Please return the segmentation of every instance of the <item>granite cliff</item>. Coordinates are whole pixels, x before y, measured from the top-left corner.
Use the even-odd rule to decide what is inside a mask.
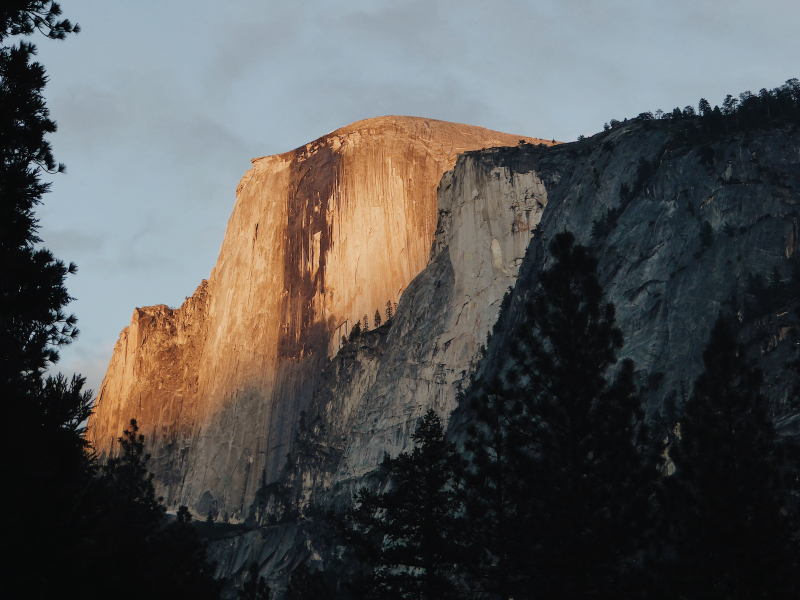
[[[210,279],[177,312],[163,307],[138,310],[116,349],[93,422],[96,445],[110,451],[109,441],[129,416],[145,417],[157,459],[157,477],[173,503],[190,503],[201,512],[216,504],[248,520],[249,531],[215,542],[211,551],[220,575],[236,579],[253,559],[278,590],[300,562],[324,563],[336,554],[321,535],[320,508],[350,503],[354,489],[373,480],[381,455],[406,450],[419,419],[431,406],[448,422],[450,439],[459,440],[467,415],[456,399],[472,371],[498,368],[509,333],[526,324],[522,307],[548,263],[547,243],[558,231],[570,230],[599,255],[599,274],[627,340],[621,356],[633,359],[654,431],[666,435],[671,425],[663,409],[670,398],[679,401],[701,369],[701,352],[720,309],[740,315],[742,339],[765,372],[765,390],[781,432],[796,433],[800,420],[787,401],[793,381],[783,366],[797,351],[789,333],[796,322],[797,299],[786,291],[799,273],[796,252],[800,219],[800,131],[789,126],[723,136],[690,144],[669,124],[629,121],[581,142],[546,147],[534,142],[462,152],[442,174],[417,246],[414,265],[385,285],[392,262],[379,254],[390,239],[371,245],[358,221],[338,216],[349,201],[334,192],[325,209],[326,223],[340,223],[350,238],[318,236],[307,200],[282,200],[282,207],[302,206],[308,221],[295,221],[284,212],[276,221],[290,225],[263,229],[271,241],[262,249],[253,233],[262,211],[275,210],[259,162],[244,179],[219,262]],[[345,325],[397,298],[400,304],[392,321],[339,348]],[[751,285],[755,274],[773,278],[772,292],[760,293]],[[405,236],[394,253],[413,245]],[[312,274],[325,271],[324,289]],[[362,280],[353,264],[370,272]],[[380,218],[394,218],[388,207]]]
[[[468,415],[456,400],[471,370],[496,369],[502,362],[508,335],[526,323],[522,304],[536,287],[539,273],[548,266],[547,241],[560,231],[572,230],[580,242],[592,246],[600,259],[599,273],[609,300],[615,303],[626,341],[621,357],[633,359],[654,432],[667,436],[674,424],[663,409],[670,398],[680,401],[702,369],[701,353],[720,309],[738,314],[743,325],[742,339],[765,372],[765,390],[781,432],[796,433],[799,418],[787,402],[793,379],[783,366],[797,351],[789,333],[796,322],[797,298],[776,292],[767,306],[753,291],[751,276],[775,274],[785,284],[792,280],[800,221],[800,131],[792,127],[729,135],[702,145],[685,143],[674,128],[631,121],[584,141],[547,148],[528,144],[463,153],[438,189],[439,218],[429,263],[404,291],[394,321],[346,345],[323,370],[318,390],[306,408],[298,434],[280,478],[279,499],[268,497],[263,510],[278,516],[278,523],[260,519],[261,530],[214,543],[219,575],[235,576],[253,559],[279,588],[299,562],[325,563],[337,555],[321,534],[320,509],[349,503],[357,486],[373,483],[381,453],[406,450],[419,418],[432,406],[449,424],[449,436],[458,442]],[[513,287],[505,310],[500,310],[506,288]]]
[[[253,168],[242,178],[219,258],[210,276],[178,310],[162,306],[137,308],[117,343],[89,425],[89,437],[101,457],[116,452],[115,441],[131,418],[136,418],[149,443],[157,490],[172,508],[185,503],[197,513],[228,514],[235,519],[245,517],[262,479],[273,481],[283,465],[301,412],[317,390],[322,370],[354,323],[397,301],[413,278],[426,266],[437,223],[436,188],[444,172],[452,168],[459,153],[480,148],[513,145],[521,141],[550,144],[540,140],[490,131],[483,128],[410,117],[383,117],[354,123],[293,151],[253,160]],[[381,452],[382,439],[369,440],[361,435],[372,454]],[[356,459],[356,470],[370,461]],[[514,249],[521,256],[524,243]]]

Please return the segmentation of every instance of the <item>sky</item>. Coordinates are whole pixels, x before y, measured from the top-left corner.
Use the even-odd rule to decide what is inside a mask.
[[[384,115],[410,115],[478,125],[509,133],[567,141],[602,130],[604,123],[650,111],[695,105],[701,97],[720,105],[725,95],[776,87],[800,73],[800,2],[777,0],[495,0],[303,0],[191,0],[112,2],[105,0],[60,0],[64,16],[81,25],[81,33],[60,42],[33,37],[50,79],[44,94],[59,131],[50,137],[56,159],[67,164],[67,174],[54,176],[52,189],[37,212],[44,244],[63,260],[76,262],[80,271],[67,280],[81,331],[78,341],[63,350],[55,371],[82,373],[97,392],[120,332],[129,323],[134,307],[161,304],[178,307],[213,269],[235,200],[235,189],[253,158],[288,151],[357,120]]]

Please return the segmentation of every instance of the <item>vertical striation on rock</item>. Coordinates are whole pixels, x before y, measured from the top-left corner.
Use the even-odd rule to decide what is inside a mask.
[[[800,129],[789,126],[710,140],[704,152],[682,139],[677,128],[630,122],[581,142],[546,148],[525,145],[463,153],[453,170],[444,174],[439,189],[439,219],[428,266],[406,287],[393,322],[347,346],[325,369],[282,477],[295,514],[283,524],[262,528],[263,534],[292,539],[296,552],[281,555],[282,564],[264,562],[276,586],[284,585],[297,562],[308,560],[324,564],[337,556],[326,537],[311,530],[321,509],[352,504],[353,492],[363,484],[379,486],[381,457],[408,449],[419,418],[432,407],[448,422],[448,437],[456,443],[463,441],[470,413],[456,403],[458,385],[466,383],[470,368],[489,375],[504,366],[509,342],[519,327],[526,327],[525,301],[536,290],[540,273],[549,266],[548,241],[566,228],[597,254],[599,276],[626,338],[620,357],[633,359],[653,434],[668,439],[676,423],[660,413],[669,399],[679,402],[703,368],[702,352],[719,311],[735,313],[742,323],[741,340],[765,372],[764,390],[780,433],[795,435],[800,428],[800,414],[789,400],[797,378],[784,365],[798,355],[791,331],[798,326],[796,288],[800,271],[797,249],[800,219]],[[778,291],[768,304],[760,304],[749,283],[754,275],[764,275]],[[513,285],[508,308],[498,322],[502,296]],[[480,348],[491,328],[494,333],[484,353]],[[229,560],[219,573],[234,574]],[[217,557],[231,551],[219,545]]]
[[[347,500],[366,477],[375,471],[385,452],[393,455],[409,449],[411,435],[424,414],[432,406],[446,422],[457,405],[458,391],[479,361],[487,337],[497,319],[504,294],[514,286],[529,243],[549,201],[545,183],[532,168],[519,169],[514,165],[483,161],[479,153],[460,156],[454,169],[444,174],[438,189],[438,222],[427,267],[407,286],[390,327],[382,327],[350,344],[325,368],[320,388],[308,407],[304,425],[281,481],[291,492],[298,507]]]
[[[176,312],[161,306],[137,310],[115,351],[92,425],[106,436],[105,451],[131,411],[151,421],[163,488],[202,512],[215,504],[246,511],[263,470],[269,482],[280,478],[282,499],[292,503],[286,519],[214,544],[220,576],[234,575],[255,559],[278,587],[285,584],[292,569],[301,561],[322,562],[335,555],[315,517],[321,508],[351,503],[353,491],[363,483],[375,483],[382,454],[406,451],[419,418],[432,406],[449,423],[448,436],[458,443],[469,415],[457,403],[457,391],[474,367],[489,372],[502,366],[510,336],[527,322],[524,304],[550,260],[546,243],[566,228],[598,254],[600,278],[627,341],[620,356],[633,359],[655,435],[674,430],[658,413],[669,398],[679,401],[702,368],[701,355],[711,326],[721,309],[740,316],[743,341],[765,371],[765,391],[781,432],[798,432],[800,417],[787,401],[796,377],[787,375],[785,363],[797,355],[790,333],[797,324],[797,244],[800,221],[800,131],[790,126],[709,140],[702,150],[681,138],[678,128],[631,121],[578,143],[546,148],[525,144],[448,154],[432,154],[431,132],[401,138],[367,122],[363,130],[334,134],[290,154],[259,160],[244,179],[219,262],[209,280]],[[349,324],[400,298],[393,322],[362,336],[333,355]],[[750,288],[751,275],[764,275],[779,289],[795,289],[762,305]],[[427,205],[408,191],[423,172],[431,174]],[[452,170],[442,167],[437,201],[431,157],[448,155]],[[504,318],[497,321],[505,291],[514,286]],[[288,444],[299,420],[303,424],[293,445]]]
[[[356,122],[291,152],[252,160],[253,168],[242,178],[219,258],[208,280],[178,309],[159,306],[137,309],[116,345],[87,433],[101,456],[115,452],[115,440],[131,418],[136,418],[149,442],[158,490],[171,506],[186,504],[198,512],[221,511],[240,516],[249,505],[262,478],[276,479],[287,453],[298,417],[317,389],[322,370],[356,321],[395,301],[428,262],[438,217],[436,190],[443,173],[452,168],[459,153],[478,148],[515,145],[522,138],[477,127],[411,117],[383,117]],[[521,256],[521,250],[498,235],[490,240],[481,232],[481,250],[491,264],[508,269],[508,256]],[[454,335],[449,344],[458,355],[474,352],[475,341]],[[466,236],[459,260],[471,265],[470,236]],[[530,227],[524,209],[515,216],[513,227]],[[462,318],[473,326],[481,317],[469,308]],[[550,144],[542,140],[524,138],[527,142]]]

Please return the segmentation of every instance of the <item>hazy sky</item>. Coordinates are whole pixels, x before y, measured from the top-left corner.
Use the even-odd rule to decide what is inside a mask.
[[[60,43],[38,38],[39,56],[51,79],[45,94],[59,129],[51,138],[57,160],[67,163],[68,173],[57,177],[39,212],[44,242],[60,258],[78,263],[80,271],[68,281],[82,336],[63,352],[59,370],[84,373],[97,391],[121,329],[128,324],[134,307],[163,303],[177,308],[213,268],[235,199],[235,189],[251,158],[287,151],[356,120],[388,114],[413,115],[484,126],[506,132],[569,141],[601,130],[604,122],[634,116],[643,111],[696,105],[701,96],[718,105],[726,94],[775,87],[800,74],[800,4],[795,0],[663,0],[482,0],[378,0],[346,1],[188,0],[117,2],[106,0],[60,0],[66,17],[81,24],[83,32]]]

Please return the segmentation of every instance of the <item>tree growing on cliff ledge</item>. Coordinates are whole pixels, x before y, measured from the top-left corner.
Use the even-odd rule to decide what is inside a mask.
[[[387,301],[386,304],[385,312],[386,316],[386,322],[391,321],[394,315],[394,310],[391,301]]]
[[[271,591],[264,578],[259,573],[259,567],[256,562],[252,562],[249,567],[247,573],[247,577],[238,593],[238,600],[270,600]]]
[[[361,326],[361,322],[357,321],[354,325],[350,331],[348,338],[348,342],[352,342],[356,340],[361,335],[362,331]]]

